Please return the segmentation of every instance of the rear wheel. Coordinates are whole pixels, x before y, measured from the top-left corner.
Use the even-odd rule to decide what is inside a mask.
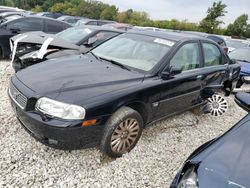
[[[213,96],[208,99],[208,103],[207,106],[209,111],[211,115],[215,116],[219,116],[223,114],[227,111],[228,107],[228,103],[226,99],[220,95],[216,94],[213,95]]]
[[[143,127],[143,121],[141,115],[136,111],[131,108],[127,107],[122,107],[113,114],[106,124],[100,146],[102,151],[107,155],[110,157],[120,157],[124,154],[132,150],[137,143],[142,133]]]

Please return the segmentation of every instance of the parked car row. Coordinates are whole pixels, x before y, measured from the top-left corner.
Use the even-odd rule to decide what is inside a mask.
[[[195,32],[176,32],[148,27],[144,28],[133,28],[129,24],[113,23],[106,21],[96,20],[96,24],[90,24],[93,20],[64,16],[57,14],[43,13],[39,16],[30,16],[22,13],[14,14],[8,12],[0,14],[0,19],[6,19],[0,26],[0,57],[8,56],[12,52],[12,65],[16,72],[11,78],[8,93],[15,115],[25,130],[38,141],[51,147],[62,149],[77,149],[98,146],[103,153],[111,157],[119,157],[133,149],[136,145],[141,136],[143,129],[157,121],[191,109],[199,109],[217,116],[224,113],[228,107],[227,103],[217,92],[224,92],[228,95],[237,86],[250,82],[249,76],[250,48],[243,48],[235,49],[227,55],[227,41],[218,36]],[[248,175],[249,171],[248,156],[249,114],[244,119],[230,129],[227,133],[206,143],[193,152],[185,162],[173,181],[171,187],[249,187]],[[235,98],[236,103],[249,112],[250,108],[250,94],[238,93]],[[83,22],[82,26],[70,27],[77,22]],[[102,21],[107,27],[98,27],[89,25],[102,25]],[[22,16],[12,20],[10,16]],[[232,147],[237,151],[232,153]],[[54,19],[45,17],[59,18]]]
[[[39,141],[55,148],[72,149],[83,148],[91,146],[99,146],[102,152],[111,157],[119,157],[133,149],[139,139],[144,128],[156,121],[190,109],[197,108],[205,109],[207,105],[213,103],[208,107],[213,109],[215,115],[220,115],[225,111],[224,104],[212,97],[217,91],[231,91],[238,80],[240,70],[240,66],[229,59],[224,50],[216,43],[206,38],[184,33],[165,32],[161,31],[133,30],[126,32],[107,30],[109,38],[100,44],[92,47],[83,53],[73,53],[60,56],[61,51],[65,53],[66,46],[70,45],[65,41],[72,41],[71,46],[77,46],[79,40],[88,45],[96,42],[99,37],[91,37],[104,32],[92,27],[84,27],[82,28],[71,28],[60,33],[55,36],[49,35],[41,35],[34,33],[25,38],[25,34],[14,37],[12,43],[17,44],[16,40],[20,40],[20,47],[25,43],[37,40],[38,48],[31,47],[17,48],[16,59],[22,51],[33,49],[44,56],[48,51],[52,52],[56,46],[57,58],[41,58],[37,65],[26,64],[26,68],[18,72],[11,78],[9,94],[13,108],[18,119],[26,130]],[[85,38],[76,37],[77,32],[87,32],[89,35],[87,44]],[[60,35],[65,40],[59,40]],[[50,41],[52,47],[48,49]],[[76,35],[70,35],[73,31]]]

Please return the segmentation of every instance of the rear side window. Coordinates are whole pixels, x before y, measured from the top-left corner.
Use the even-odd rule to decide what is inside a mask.
[[[30,18],[23,18],[25,19],[18,20],[8,24],[8,27],[9,29],[12,28],[20,29],[22,31],[41,31],[42,29],[43,24],[43,20],[42,19]]]
[[[199,68],[199,47],[197,43],[191,43],[183,45],[180,49],[179,49],[171,60],[170,62],[170,66],[179,67],[177,68],[182,68],[183,71],[190,70],[197,68]]]
[[[64,23],[62,23],[50,20],[45,20],[45,32],[52,33],[57,33],[65,29]]]
[[[202,46],[203,46],[204,56],[204,65],[205,67],[214,66],[222,64],[221,62],[222,60],[222,55],[220,51],[217,46],[213,45],[215,44],[207,43],[203,43]]]
[[[85,24],[87,25],[98,25],[97,22],[98,21],[91,21],[87,23]]]

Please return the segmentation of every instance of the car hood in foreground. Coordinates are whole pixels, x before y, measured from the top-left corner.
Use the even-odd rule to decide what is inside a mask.
[[[16,76],[21,82],[36,93],[41,96],[49,96],[52,94],[66,92],[68,97],[67,96],[65,100],[68,98],[75,98],[68,95],[73,95],[74,91],[78,91],[76,95],[83,95],[79,98],[85,99],[104,94],[108,92],[116,91],[139,83],[143,80],[144,74],[136,73],[138,72],[129,71],[118,66],[105,62],[89,58],[83,55],[68,55],[70,56],[49,60],[39,64],[34,65],[23,70],[18,72]]]
[[[243,120],[224,135],[205,149],[196,155],[195,153],[189,160],[192,163],[199,163],[198,171],[198,175],[199,187],[206,188],[210,187],[231,188],[239,188],[250,187],[249,175],[250,173],[250,162],[249,158],[250,154],[250,114],[243,119]]]

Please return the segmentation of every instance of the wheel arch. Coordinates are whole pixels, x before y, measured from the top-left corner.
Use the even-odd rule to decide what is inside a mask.
[[[136,100],[138,101],[128,101],[121,104],[117,105],[116,109],[113,111],[117,111],[120,108],[124,106],[130,107],[131,108],[136,111],[142,116],[144,128],[147,123],[149,119],[149,110],[147,106],[144,102],[140,101]]]

